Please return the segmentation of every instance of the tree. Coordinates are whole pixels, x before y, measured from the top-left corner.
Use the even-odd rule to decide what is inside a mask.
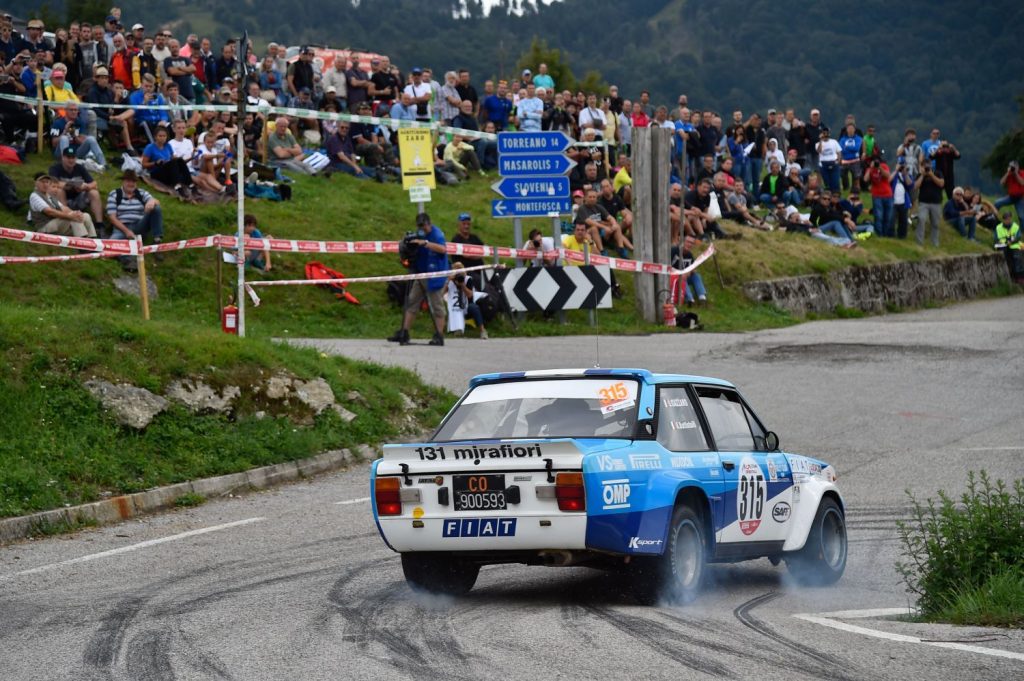
[[[1024,160],[1024,96],[1018,96],[1017,100],[1020,106],[1020,125],[1002,136],[983,161],[982,165],[994,178],[1001,178],[1006,171],[1010,161],[1015,160],[1019,161]]]
[[[67,22],[70,24],[73,21],[85,21],[91,24],[103,25],[104,20],[108,13],[108,7],[110,4],[108,0],[67,0],[66,9]]]
[[[558,90],[576,90],[577,81],[567,61],[562,58],[561,50],[549,48],[546,41],[534,37],[529,50],[520,57],[517,63],[518,69],[517,75],[524,69],[529,69],[536,74],[539,64],[543,63],[547,65],[548,73],[553,79]]]

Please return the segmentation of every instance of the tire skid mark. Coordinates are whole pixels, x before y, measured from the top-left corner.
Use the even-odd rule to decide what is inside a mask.
[[[129,678],[157,681],[174,681],[175,677],[171,660],[172,636],[170,632],[148,629],[132,637],[127,643],[125,666]]]
[[[751,614],[752,610],[761,605],[771,602],[780,596],[778,592],[770,591],[747,601],[734,609],[733,614],[742,624],[750,629],[803,656],[808,657],[816,662],[815,669],[809,669],[804,665],[800,665],[805,674],[809,671],[825,678],[853,681],[854,678],[844,674],[839,670],[855,668],[850,663],[825,655],[810,647],[792,640],[780,634],[773,628]]]
[[[86,665],[107,678],[113,679],[113,669],[118,655],[123,646],[128,627],[149,598],[140,595],[120,601],[108,611],[101,621],[98,629],[93,635],[87,645],[83,655],[83,660]]]
[[[349,588],[361,574],[371,569],[379,569],[381,561],[372,561],[351,570],[335,582],[328,595],[328,601],[345,619],[345,640],[380,662],[417,678],[478,678],[467,668],[468,658],[458,641],[452,623],[454,599],[439,599],[428,605],[407,596],[404,580],[396,580],[382,585],[372,592]],[[383,647],[385,654],[382,658],[372,650]]]
[[[726,666],[710,660],[705,657],[682,651],[678,649],[679,638],[676,632],[652,621],[600,606],[584,605],[584,609],[608,624],[642,643],[660,655],[667,657],[688,668],[701,673],[723,678],[734,678]],[[705,646],[702,641],[696,645]]]

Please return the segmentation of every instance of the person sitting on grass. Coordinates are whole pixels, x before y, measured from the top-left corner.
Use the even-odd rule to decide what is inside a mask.
[[[72,210],[60,202],[56,196],[57,189],[53,178],[44,173],[38,173],[35,177],[35,190],[30,196],[29,203],[31,220],[34,228],[37,232],[77,237],[97,237],[90,215],[77,210]]]
[[[276,166],[304,174],[313,175],[316,171],[311,167],[303,162],[305,155],[301,147],[289,127],[289,119],[285,116],[278,116],[274,122],[274,128],[268,137],[267,144],[271,163]]]
[[[361,179],[378,179],[383,182],[383,177],[379,175],[376,170],[367,166],[360,165],[356,160],[354,144],[350,131],[350,122],[339,122],[335,133],[329,137],[326,144],[327,154],[330,161],[329,168],[334,171],[341,171]]]
[[[97,183],[83,164],[76,163],[76,148],[68,146],[63,150],[60,161],[52,165],[48,174],[53,178],[55,194],[59,201],[73,210],[85,211],[90,210],[94,225],[99,232],[103,232],[103,208]]]
[[[165,124],[156,127],[153,133],[155,141],[145,147],[141,159],[142,166],[149,174],[151,178],[173,188],[180,198],[189,202],[193,196],[194,186],[190,170],[186,162],[175,156],[172,148],[168,143],[168,128]]]
[[[454,134],[451,142],[445,146],[444,155],[444,169],[454,174],[461,180],[468,179],[469,171],[473,170],[481,175],[485,175],[473,146],[464,141],[462,135]]]
[[[263,249],[245,249],[245,268],[251,268],[264,272],[268,272],[272,269],[271,258],[271,252],[269,248]],[[249,214],[245,214],[243,221],[243,227],[246,237],[255,239],[274,238],[270,235],[265,235],[258,229],[256,216]]]
[[[138,188],[138,177],[135,171],[127,170],[123,172],[121,186],[108,194],[106,209],[108,221],[112,228],[111,239],[135,239],[136,235],[150,236],[154,245],[163,241],[163,217],[159,201],[144,190]],[[119,259],[123,268],[129,271],[134,271],[136,258],[132,256],[123,256]],[[159,253],[155,259],[161,260]]]
[[[195,184],[216,193],[226,193],[226,187],[220,182],[221,174],[226,162],[226,155],[217,146],[217,134],[213,129],[204,134],[203,139],[195,152],[192,162],[193,169],[196,171]]]
[[[803,234],[845,249],[851,249],[857,246],[856,242],[851,238],[839,235],[838,231],[831,234],[825,232],[823,228],[839,223],[827,223],[820,228],[812,224],[811,220],[804,216],[793,206],[788,206],[780,200],[775,206],[775,215],[780,230],[789,233]]]

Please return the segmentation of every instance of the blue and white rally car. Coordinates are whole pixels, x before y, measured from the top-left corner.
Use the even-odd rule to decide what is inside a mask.
[[[847,544],[844,503],[836,487],[835,469],[820,460],[779,451],[777,434],[767,430],[731,383],[711,378],[653,373],[640,369],[589,369],[487,374],[475,378],[428,443],[387,446],[370,473],[374,518],[386,545],[401,554],[405,578],[414,589],[456,595],[472,589],[482,565],[502,563],[592,567],[626,572],[641,600],[689,601],[697,595],[707,564],[767,557],[776,564],[783,559],[802,583],[825,584],[836,581],[846,568]]]

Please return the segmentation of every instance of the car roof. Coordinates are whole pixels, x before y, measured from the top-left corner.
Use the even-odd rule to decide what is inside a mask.
[[[718,378],[681,374],[653,373],[646,369],[636,368],[567,368],[556,369],[479,374],[470,380],[470,388],[485,383],[506,381],[518,379],[549,378],[566,378],[612,376],[629,376],[650,384],[671,383],[699,383],[734,388],[732,383]]]

